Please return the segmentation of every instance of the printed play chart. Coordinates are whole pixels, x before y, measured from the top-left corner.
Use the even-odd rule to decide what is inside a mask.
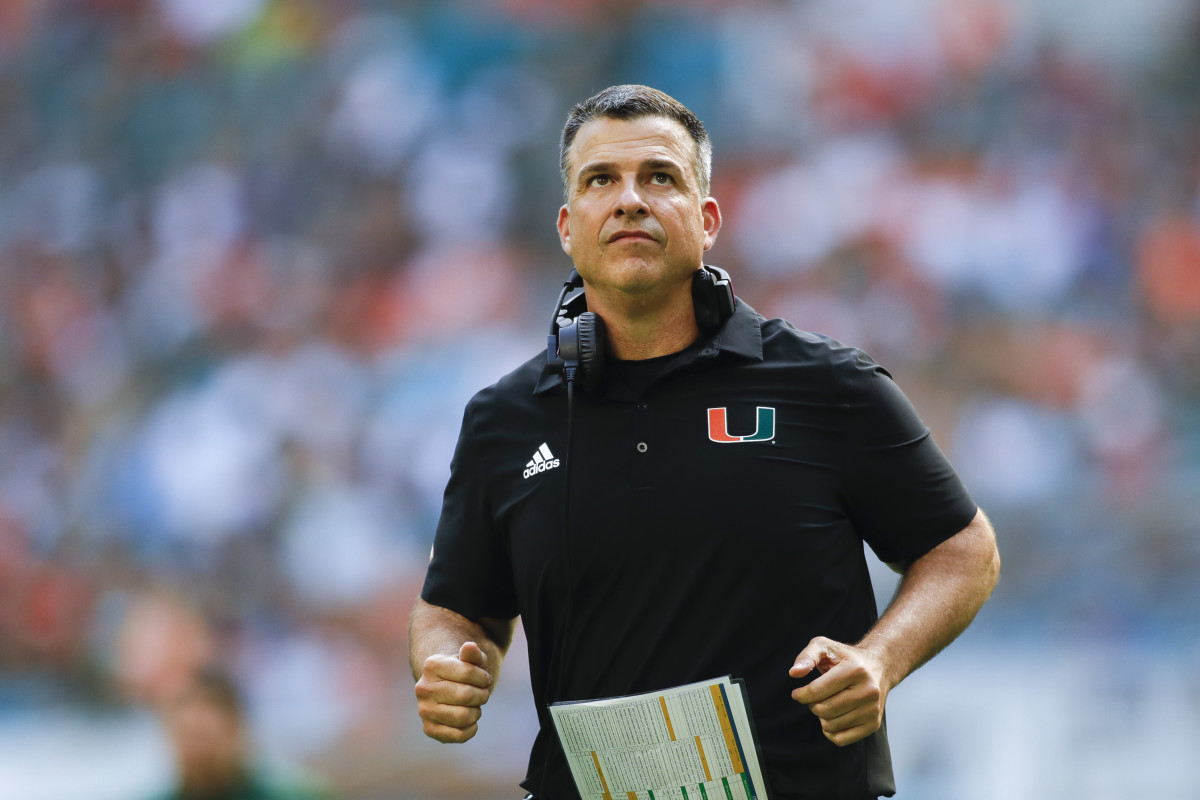
[[[549,709],[582,800],[767,800],[742,682],[725,677],[638,695],[552,704]]]

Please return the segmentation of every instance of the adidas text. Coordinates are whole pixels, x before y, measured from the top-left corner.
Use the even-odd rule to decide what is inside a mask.
[[[534,475],[559,466],[561,461],[558,459],[552,459],[535,465],[531,467],[527,467],[524,471],[524,478],[528,478]]]
[[[532,476],[560,466],[560,460],[552,455],[547,443],[543,443],[534,453],[533,457],[527,464],[522,476],[526,479]]]

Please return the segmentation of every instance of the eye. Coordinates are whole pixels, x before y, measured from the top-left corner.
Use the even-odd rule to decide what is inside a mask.
[[[588,181],[588,185],[600,187],[609,185],[611,178],[605,174],[598,174],[591,177]]]
[[[670,185],[673,181],[672,177],[668,174],[663,172],[656,172],[651,177],[651,182],[657,185]]]

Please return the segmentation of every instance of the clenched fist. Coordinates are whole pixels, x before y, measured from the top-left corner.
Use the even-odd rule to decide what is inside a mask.
[[[801,678],[816,669],[822,674],[810,683],[793,691],[792,698],[808,707],[820,720],[825,737],[840,747],[860,740],[881,728],[889,687],[885,681],[883,668],[868,651],[818,636],[800,653],[789,673],[792,677]]]
[[[424,733],[435,740],[446,743],[461,743],[470,740],[477,732],[482,707],[490,698],[493,677],[487,670],[487,656],[475,642],[469,641],[462,645],[457,655],[434,654],[424,661],[420,676],[415,686],[419,714],[423,722]]]

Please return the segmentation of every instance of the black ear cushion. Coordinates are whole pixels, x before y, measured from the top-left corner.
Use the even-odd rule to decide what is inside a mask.
[[[581,387],[586,391],[594,391],[599,385],[603,377],[605,361],[606,331],[604,321],[593,312],[583,312],[577,318],[574,326],[577,330],[579,367],[577,376]]]
[[[701,330],[707,332],[714,330],[719,325],[721,321],[715,296],[716,282],[715,277],[705,269],[698,269],[693,277],[692,293],[694,312],[697,323]]]
[[[693,277],[692,288],[692,296],[695,316],[698,324],[702,331],[709,332],[715,331],[721,324],[733,314],[735,302],[728,274],[718,268],[706,266],[696,271]]]

